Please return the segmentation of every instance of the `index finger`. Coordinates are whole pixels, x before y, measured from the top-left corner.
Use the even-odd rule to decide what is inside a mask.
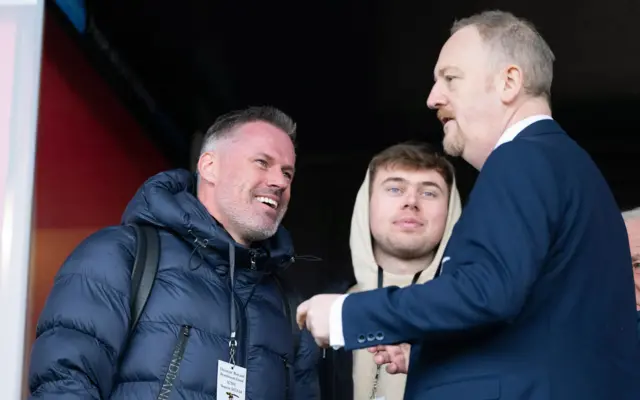
[[[297,308],[296,317],[296,321],[300,329],[303,329],[306,320],[308,309],[308,301],[303,301]]]
[[[367,350],[371,353],[375,353],[386,350],[386,346],[384,345],[378,345],[370,347]]]

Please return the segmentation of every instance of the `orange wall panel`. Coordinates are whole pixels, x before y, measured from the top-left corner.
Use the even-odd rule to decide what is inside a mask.
[[[91,228],[61,229],[57,229],[37,228],[32,236],[33,245],[32,268],[33,273],[31,278],[32,292],[31,302],[34,304],[31,323],[34,327],[45,300],[52,285],[54,276],[60,266],[77,245],[95,230]]]

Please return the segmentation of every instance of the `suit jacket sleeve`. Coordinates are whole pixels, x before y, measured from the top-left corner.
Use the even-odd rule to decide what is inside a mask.
[[[477,180],[468,204],[455,228],[445,254],[450,259],[443,267],[441,276],[427,283],[403,288],[393,287],[348,295],[343,305],[342,316],[345,349],[350,350],[382,344],[409,343],[426,340],[431,336],[468,330],[511,319],[517,316],[541,270],[548,253],[561,206],[560,192],[553,168],[541,144],[523,139],[503,144],[491,154]]]

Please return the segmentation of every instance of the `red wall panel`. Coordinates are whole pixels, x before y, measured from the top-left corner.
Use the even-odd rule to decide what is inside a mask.
[[[30,349],[36,322],[52,284],[53,277],[66,257],[81,240],[91,233],[107,225],[118,224],[124,208],[139,186],[150,176],[169,167],[168,163],[148,139],[141,127],[119,100],[114,92],[90,64],[75,41],[63,30],[54,16],[47,15],[45,20],[36,162],[34,216],[34,244],[27,349]]]

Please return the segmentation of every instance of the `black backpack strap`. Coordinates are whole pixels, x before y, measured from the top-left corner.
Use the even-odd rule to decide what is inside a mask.
[[[132,224],[136,233],[137,239],[137,246],[134,264],[131,275],[131,320],[129,332],[133,333],[152,290],[158,268],[159,256],[159,237],[157,229],[153,226]]]
[[[283,302],[283,306],[287,318],[290,322],[292,334],[294,342],[294,359],[298,352],[300,345],[301,332],[297,324],[295,313],[299,304],[301,303],[298,294],[289,287],[284,279],[276,275],[273,275],[274,280],[279,291]]]

